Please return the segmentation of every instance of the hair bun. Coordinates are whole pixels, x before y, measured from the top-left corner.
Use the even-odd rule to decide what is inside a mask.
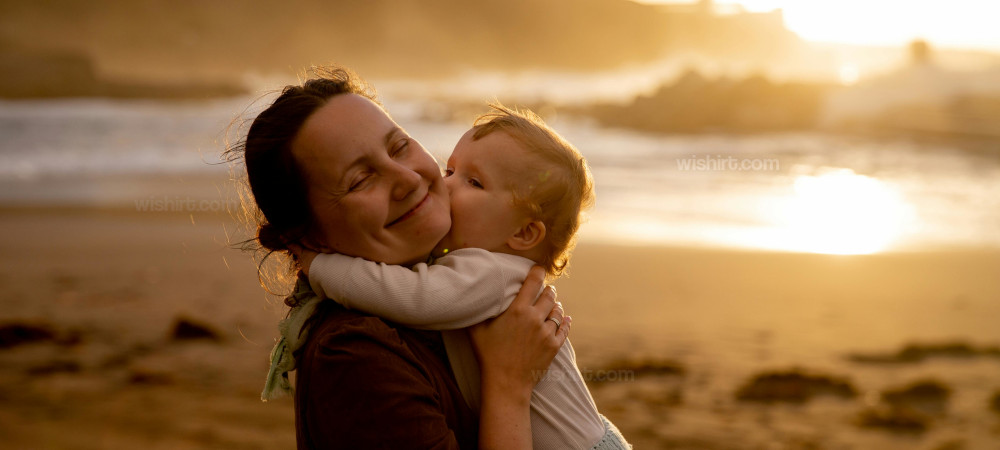
[[[272,251],[277,251],[288,250],[287,242],[275,226],[269,223],[263,223],[258,227],[257,239],[261,246]]]

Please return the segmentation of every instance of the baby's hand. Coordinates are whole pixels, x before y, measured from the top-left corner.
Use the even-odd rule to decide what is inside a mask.
[[[300,246],[296,244],[289,244],[289,249],[295,256],[298,261],[303,273],[307,276],[309,275],[309,270],[311,263],[318,253],[309,249]]]

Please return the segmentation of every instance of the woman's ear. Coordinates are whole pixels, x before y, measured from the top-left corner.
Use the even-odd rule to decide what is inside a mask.
[[[543,241],[546,235],[546,229],[544,223],[538,220],[532,220],[523,225],[515,234],[508,238],[507,245],[513,249],[521,251],[529,250],[535,247]]]

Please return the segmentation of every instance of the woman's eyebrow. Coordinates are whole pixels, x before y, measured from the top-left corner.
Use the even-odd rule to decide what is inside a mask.
[[[395,126],[386,133],[384,137],[384,144],[387,148],[390,147],[394,138],[398,134],[403,134],[403,130],[399,126]]]
[[[342,176],[339,182],[340,184],[344,183],[348,175],[359,166],[366,164],[370,160],[371,156],[367,154],[362,154],[348,164],[347,168],[344,171],[344,176]],[[386,148],[390,146],[396,135],[401,134],[405,134],[399,126],[395,126],[386,133],[383,138],[383,142]]]

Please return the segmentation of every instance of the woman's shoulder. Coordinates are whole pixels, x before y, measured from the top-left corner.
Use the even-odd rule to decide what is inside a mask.
[[[361,341],[369,341],[393,347],[405,345],[396,328],[378,317],[347,309],[332,301],[324,301],[317,309],[314,322],[310,327],[310,343],[321,348],[332,348],[346,345],[355,346]]]
[[[401,363],[412,366],[436,366],[448,360],[439,331],[415,330],[387,321],[375,316],[348,309],[332,301],[324,301],[317,309],[313,321],[309,328],[307,341],[303,347],[303,354],[299,357],[304,359],[323,358],[335,355],[338,360],[348,359],[354,364],[364,365],[366,360],[383,365],[386,358],[397,360],[396,364]]]
[[[451,379],[447,362],[420,338],[424,332],[397,327],[378,318],[331,305],[318,311],[299,363],[296,379],[296,410],[299,442],[309,442],[308,448],[348,447],[353,448],[370,448],[376,444],[390,448],[430,448],[432,443],[459,440],[473,446],[476,441],[475,414],[465,409],[457,387]],[[393,427],[385,428],[383,421],[394,423]]]

